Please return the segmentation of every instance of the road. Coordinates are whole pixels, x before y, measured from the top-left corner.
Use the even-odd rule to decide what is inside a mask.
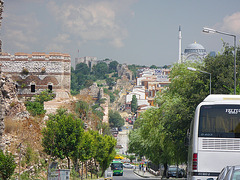
[[[122,147],[119,152],[122,154],[126,154],[128,143],[128,131],[126,130],[122,130],[122,132],[119,132],[118,136],[117,137],[117,143],[118,145],[122,145]]]
[[[142,179],[146,179],[146,178],[141,177],[135,174],[132,169],[126,169],[124,168],[123,172],[123,176],[113,176],[113,180],[127,180]],[[158,179],[156,178],[147,178],[147,180]]]

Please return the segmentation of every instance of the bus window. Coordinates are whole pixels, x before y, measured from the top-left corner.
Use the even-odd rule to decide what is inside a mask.
[[[240,137],[240,106],[238,105],[214,105],[208,106],[210,105],[206,105],[201,107],[200,111],[199,124],[199,137],[226,137],[224,138],[231,137]]]

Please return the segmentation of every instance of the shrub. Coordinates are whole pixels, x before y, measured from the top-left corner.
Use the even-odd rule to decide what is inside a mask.
[[[29,74],[29,72],[27,68],[23,68],[22,70],[22,74],[27,75]]]
[[[25,104],[27,109],[30,113],[30,114],[34,116],[39,115],[45,114],[46,110],[44,110],[44,105],[42,103],[38,102],[34,101],[36,102],[27,101]]]
[[[0,150],[0,179],[6,180],[10,178],[13,174],[16,167],[16,164],[14,160],[14,156],[11,154],[6,153],[6,155],[4,154],[2,150]]]
[[[56,96],[48,90],[44,90],[46,91],[43,91],[38,95],[33,96],[35,97],[35,101],[27,101],[26,100],[25,105],[27,109],[33,116],[45,114],[46,111],[44,109],[44,103],[45,101],[49,101],[53,99]]]

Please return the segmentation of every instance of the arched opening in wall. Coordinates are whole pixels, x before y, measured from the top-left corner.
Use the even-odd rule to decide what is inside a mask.
[[[48,85],[48,91],[49,89],[52,93],[52,88],[53,88],[51,84]]]
[[[35,84],[32,84],[31,87],[31,92],[35,92]]]

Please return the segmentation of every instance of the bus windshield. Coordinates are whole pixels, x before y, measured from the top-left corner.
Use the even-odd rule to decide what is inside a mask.
[[[216,137],[229,138],[240,137],[240,105],[230,105],[226,104],[224,105],[205,105],[201,106],[200,111],[199,123],[199,127],[198,136],[201,137]]]
[[[122,170],[123,168],[123,164],[121,163],[112,163],[112,170]]]

